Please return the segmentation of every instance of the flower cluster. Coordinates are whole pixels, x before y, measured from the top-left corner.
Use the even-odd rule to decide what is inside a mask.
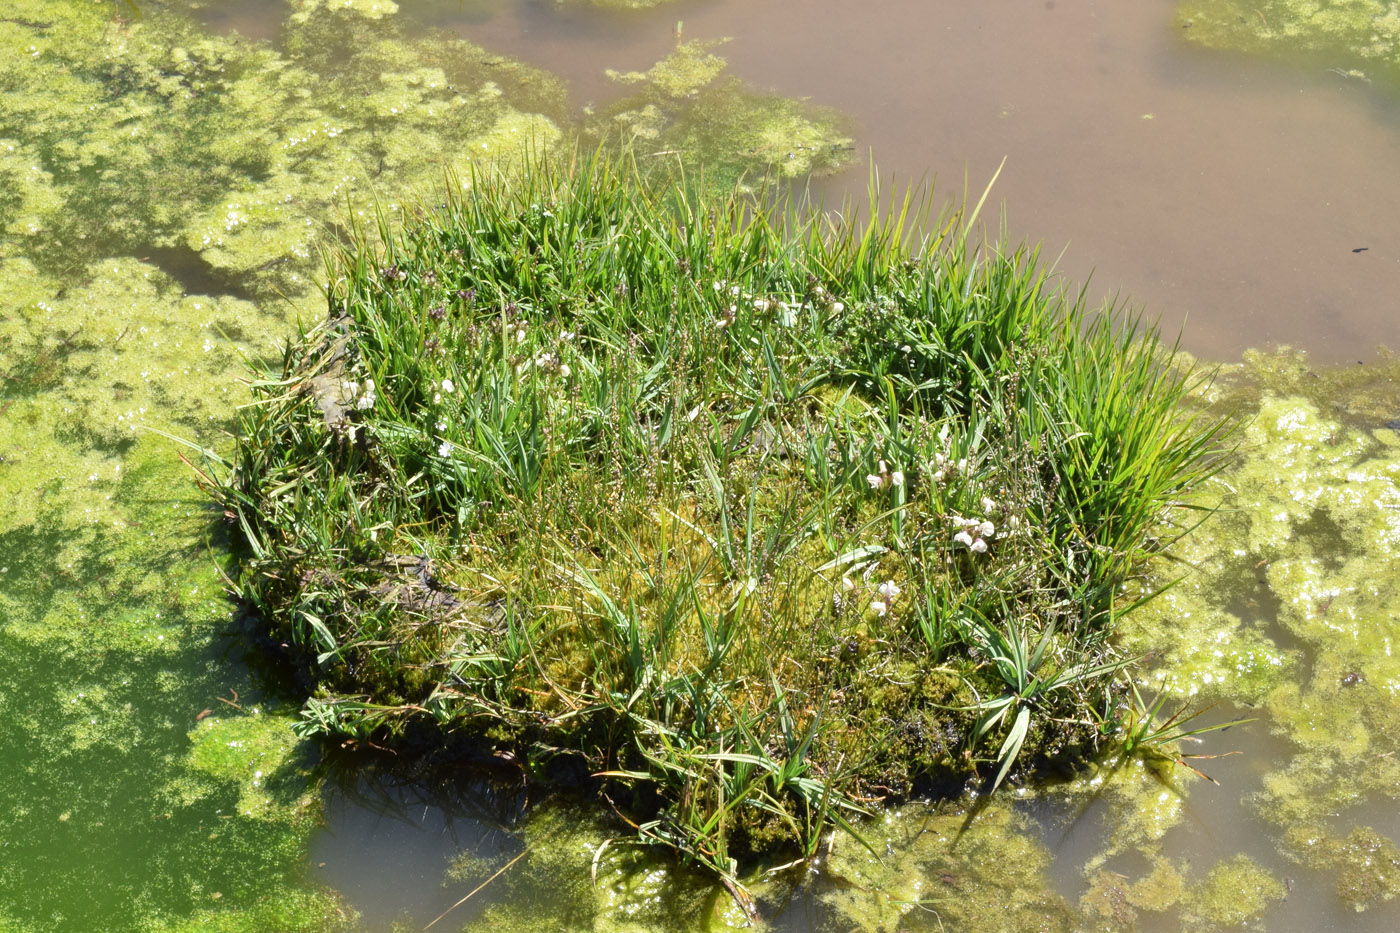
[[[890,487],[903,487],[905,480],[904,472],[899,470],[890,471],[885,460],[879,460],[877,464],[877,473],[867,474],[866,480],[872,489],[877,491]]]
[[[553,353],[545,352],[532,359],[528,357],[516,367],[517,376],[533,366],[548,373],[557,373],[566,379],[571,373],[569,365],[560,361]]]
[[[367,410],[373,407],[376,400],[376,385],[373,379],[366,379],[362,385],[352,380],[345,380],[342,385],[344,398],[354,400],[354,407],[358,410]]]
[[[722,330],[733,325],[739,316],[740,304],[750,303],[753,311],[759,314],[773,314],[784,327],[792,327],[796,322],[797,312],[807,306],[800,302],[791,302],[776,298],[756,297],[744,292],[738,285],[730,285],[727,280],[717,280],[711,285],[722,301],[729,301],[721,310],[720,317],[715,323],[716,328]],[[830,295],[819,286],[813,292],[814,299],[836,313],[843,312],[844,306],[841,302],[832,300]]]
[[[876,587],[876,597],[870,604],[870,609],[875,612],[877,616],[884,617],[893,606],[895,600],[903,590],[892,580],[887,580]],[[843,576],[842,581],[842,589],[848,593],[856,589],[857,584],[848,576]],[[874,567],[867,569],[864,575],[867,582]],[[838,610],[844,601],[838,595],[836,602]]]
[[[878,599],[873,600],[870,607],[878,616],[883,617],[892,607],[895,599],[901,592],[900,587],[891,579],[877,586]]]
[[[955,541],[964,545],[975,553],[985,553],[988,549],[987,541],[995,536],[995,525],[989,520],[956,516],[952,516],[949,521],[960,530],[953,536]],[[996,505],[991,500],[983,497],[983,507]]]

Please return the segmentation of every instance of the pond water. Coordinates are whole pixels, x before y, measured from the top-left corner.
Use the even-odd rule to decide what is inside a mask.
[[[1042,240],[1068,278],[1145,305],[1197,355],[1231,364],[1215,395],[1254,415],[1242,465],[1214,490],[1233,507],[1187,543],[1181,556],[1199,568],[1124,634],[1129,646],[1158,658],[1149,684],[1206,709],[1199,722],[1255,721],[1201,737],[1199,766],[1220,784],[1129,763],[1063,786],[1007,793],[967,828],[956,807],[912,804],[869,828],[886,857],[878,863],[837,839],[812,877],[756,881],[767,928],[780,929],[1394,929],[1400,925],[1400,703],[1393,587],[1400,585],[1400,396],[1389,357],[1400,256],[1400,92],[1318,52],[1286,63],[1199,47],[1174,3],[683,0],[640,11],[534,0],[399,3],[259,0],[242,3],[20,0],[0,20],[5,100],[0,121],[0,286],[0,760],[9,789],[0,805],[0,930],[421,928],[485,881],[490,883],[433,929],[678,929],[737,920],[724,892],[619,845],[593,860],[610,829],[597,815],[558,803],[531,807],[519,792],[474,772],[405,780],[379,761],[315,775],[318,752],[290,735],[291,709],[249,667],[222,594],[220,525],[162,431],[216,448],[239,400],[242,366],[317,314],[315,241],[373,186],[390,201],[437,184],[441,164],[467,151],[494,152],[666,100],[604,73],[647,71],[684,40],[730,40],[712,49],[747,86],[832,111],[773,104],[784,126],[734,165],[814,164],[819,146],[853,163],[811,184],[827,204],[863,193],[872,161],[888,188],[935,175],[944,193],[978,192],[1006,158],[994,191],[1013,237]],[[1239,355],[1280,342],[1307,349],[1299,355]]]

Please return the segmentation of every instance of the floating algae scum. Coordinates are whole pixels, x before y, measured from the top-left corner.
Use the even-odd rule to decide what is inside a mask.
[[[888,748],[890,773],[965,766],[967,731],[921,736],[899,701],[915,683],[927,700],[966,705],[1007,695],[987,683],[992,667],[906,670],[882,660],[920,644],[915,550],[931,583],[980,580],[1019,548],[1004,517],[957,500],[960,516],[993,524],[939,525],[932,466],[884,455],[925,437],[869,399],[887,389],[823,367],[837,340],[877,360],[891,308],[811,343],[840,305],[858,309],[818,271],[814,284],[777,248],[768,265],[742,265],[699,282],[676,320],[713,325],[651,380],[621,364],[658,351],[602,324],[645,294],[647,276],[630,275],[628,295],[588,286],[573,343],[543,344],[550,317],[516,298],[532,366],[499,370],[498,386],[538,400],[541,412],[607,403],[632,411],[630,438],[586,431],[586,418],[541,425],[580,444],[539,465],[594,464],[604,492],[614,465],[649,456],[665,413],[652,418],[650,383],[693,388],[701,350],[734,369],[738,388],[710,399],[693,421],[670,419],[692,473],[637,470],[618,480],[626,496],[568,515],[613,515],[609,565],[589,556],[604,543],[579,528],[547,565],[582,652],[586,629],[647,611],[632,632],[647,633],[669,604],[649,593],[695,591],[668,658],[642,657],[646,690],[596,688],[600,674],[629,674],[615,642],[566,671],[566,641],[530,642],[552,684],[496,708],[576,722],[576,753],[539,764],[555,784],[581,776],[607,748],[656,751],[681,680],[704,686],[703,616],[779,592],[774,605],[820,623],[801,634],[833,649],[804,683],[779,688],[753,671],[792,672],[791,654],[752,647],[710,718],[734,742],[716,757],[693,755],[659,781],[646,760],[611,765],[613,803],[639,814],[690,814],[649,830],[668,844],[649,847],[598,802],[537,796],[544,785],[519,783],[522,762],[540,762],[541,723],[504,720],[487,770],[444,764],[411,780],[361,755],[345,773],[307,739],[296,692],[267,688],[288,670],[265,669],[258,624],[230,620],[228,530],[176,457],[181,448],[146,427],[228,455],[234,407],[249,400],[246,360],[275,361],[297,321],[319,322],[327,303],[316,293],[318,245],[370,215],[375,192],[390,213],[441,190],[443,164],[560,146],[571,135],[627,126],[642,160],[684,158],[715,181],[838,170],[872,140],[881,164],[919,171],[935,161],[880,120],[860,89],[883,77],[896,102],[929,79],[900,77],[902,62],[959,60],[904,46],[919,30],[845,28],[826,10],[848,47],[783,75],[783,61],[809,60],[820,39],[760,2],[725,24],[726,3],[595,12],[588,5],[14,2],[0,22],[0,751],[11,792],[0,803],[0,929],[387,929],[398,918],[417,928],[490,879],[436,928],[688,928],[742,921],[735,896],[714,879],[720,853],[695,829],[720,812],[732,856],[741,859],[737,880],[776,929],[1223,927],[1389,929],[1396,925],[1395,688],[1393,655],[1399,416],[1390,360],[1368,355],[1379,319],[1355,299],[1384,293],[1394,138],[1387,4],[1163,5],[1152,30],[1157,79],[1124,68],[1144,56],[1100,10],[1099,25],[1051,12],[996,24],[1000,53],[1034,31],[1061,28],[1076,59],[1149,101],[1098,98],[1096,125],[1126,151],[1144,138],[1188,162],[1193,149],[1173,127],[1231,125],[1197,173],[1206,199],[1270,217],[1259,185],[1293,193],[1304,221],[1286,248],[1238,220],[1236,237],[1263,245],[1205,238],[1214,256],[1084,235],[1076,212],[1029,186],[1017,161],[1064,167],[1088,162],[1056,101],[1023,106],[1005,68],[981,84],[997,101],[984,120],[925,134],[946,157],[982,161],[1013,153],[997,192],[1061,240],[1074,227],[1076,262],[1151,256],[1175,276],[1218,277],[1213,256],[1237,258],[1247,289],[1131,290],[1172,313],[1171,305],[1241,309],[1185,331],[1189,347],[1296,336],[1327,357],[1368,361],[1326,368],[1293,353],[1251,354],[1227,367],[1191,402],[1244,423],[1237,463],[1196,491],[1196,505],[1224,507],[1171,553],[1193,566],[1159,565],[1162,582],[1183,577],[1159,599],[1117,620],[1116,657],[1148,655],[1135,674],[1147,699],[1165,691],[1156,722],[1221,703],[1178,728],[1255,717],[1180,750],[1243,755],[1189,762],[1222,783],[1218,788],[1152,756],[1111,756],[1061,782],[1021,783],[1016,770],[966,831],[958,803],[905,803],[836,834],[813,832],[844,801],[875,810],[882,791],[860,775],[867,726],[899,741]],[[455,603],[482,642],[522,620],[524,583],[501,575],[495,590],[463,558],[422,563],[411,546],[439,546],[406,525],[378,566],[306,580],[426,614]],[[831,526],[798,541],[806,452],[796,443],[830,418],[846,432],[843,455],[858,465]],[[406,459],[424,450],[424,475],[472,489],[469,439],[411,419],[384,447]],[[1029,701],[1027,683],[979,747],[982,774],[994,778],[1006,730],[1029,710],[1025,749],[1032,765],[1055,702],[1071,702],[1075,690]],[[1308,133],[1348,144],[1290,148],[1309,172],[1294,190],[1287,167],[1252,152],[1284,115],[1317,100]],[[320,395],[322,424],[386,415],[402,386],[380,380],[352,397]],[[796,584],[842,535],[891,548],[825,570],[826,590]],[[801,865],[770,875],[744,851],[815,840],[814,874]],[[517,64],[536,47],[598,101],[579,119],[550,72]],[[691,499],[648,517],[635,491],[701,478]],[[617,378],[614,395],[562,396],[603,359]],[[822,704],[812,684],[829,677],[856,677],[861,703]],[[1278,72],[1180,44],[1297,56]],[[736,84],[721,69],[844,109],[858,120]],[[707,497],[704,450],[748,486]],[[443,293],[443,320],[455,328],[490,299]],[[267,43],[211,32],[259,10]],[[1309,296],[1331,340],[1268,289]],[[1192,187],[1103,180],[1190,204]],[[1112,693],[1093,709],[1151,737]],[[939,112],[992,107],[977,90],[942,99]],[[1048,601],[1033,619],[1061,618],[1052,590],[1000,586]],[[463,30],[484,46],[412,24],[475,21]],[[1155,230],[1174,210],[1140,210],[1132,230]],[[655,541],[675,540],[665,566],[639,559]],[[980,127],[1036,128],[1030,156],[1015,136]],[[684,793],[686,782],[773,808]],[[974,36],[978,20],[938,21],[956,36]],[[791,517],[767,537],[747,517]],[[751,574],[745,559],[767,554],[778,572]],[[1240,99],[1260,115],[1242,122],[1222,101]],[[941,552],[978,573],[953,581]],[[597,40],[601,58],[555,54]],[[1249,318],[1251,308],[1281,308],[1278,324]],[[586,41],[566,44],[550,24],[567,23]],[[711,870],[682,871],[667,845]],[[476,671],[498,662],[488,650],[464,658]],[[516,24],[535,27],[532,47],[513,39]],[[391,882],[366,896],[363,875]]]

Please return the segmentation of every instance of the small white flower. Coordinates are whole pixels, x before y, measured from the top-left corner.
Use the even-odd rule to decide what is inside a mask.
[[[455,386],[453,382],[450,378],[443,378],[441,385],[442,392],[446,394],[452,394],[455,390]]]
[[[897,487],[901,487],[904,485],[905,477],[902,471],[897,470],[890,474],[890,481],[893,486]]]
[[[897,596],[901,593],[901,589],[893,580],[880,584],[877,589],[879,593],[887,602],[892,603]]]
[[[877,461],[877,465],[878,471],[882,476],[888,473],[888,468],[886,462],[882,459]]]
[[[770,306],[770,302],[766,299],[761,298],[753,300],[753,309],[760,312],[766,312]]]
[[[936,471],[932,474],[932,478],[935,483],[941,484],[945,481],[946,475],[942,469]]]
[[[987,543],[982,539],[977,537],[969,546],[971,551],[975,553],[985,553],[987,550]]]
[[[846,576],[842,576],[842,588],[847,591],[850,591],[854,589],[855,585],[854,581]]]
[[[836,300],[831,307],[833,312],[838,313],[838,314],[844,311],[844,306],[842,302]]]
[[[730,288],[729,293],[730,295],[735,297],[739,296],[741,290],[738,285],[735,285]]]
[[[882,600],[876,600],[871,603],[870,607],[878,616],[882,617],[885,616],[889,608],[886,602]]]
[[[995,525],[990,521],[983,521],[978,525],[976,530],[979,537],[986,538],[992,538],[995,533]]]
[[[440,404],[442,399],[441,393],[435,393],[433,399],[433,404]]]
[[[526,338],[525,329],[522,327],[516,331],[515,336],[516,342],[519,343],[523,342]]]
[[[719,280],[713,283],[713,289],[717,292],[721,292],[724,288],[727,283],[723,280]]]
[[[989,497],[983,496],[981,499],[981,505],[984,512],[991,513],[995,512],[997,508],[996,502]]]
[[[965,531],[960,531],[954,536],[954,540],[967,546],[972,547],[974,543],[973,539],[969,533]]]
[[[561,364],[559,368],[559,374],[565,378],[569,377],[571,370],[568,364]]]
[[[867,482],[873,490],[878,490],[882,489],[885,483],[884,477],[874,474],[867,474],[866,479]]]
[[[450,455],[453,449],[452,442],[444,440],[439,446],[438,451],[439,456],[446,457]]]
[[[436,424],[436,430],[440,433],[445,432],[447,428],[447,423],[444,421],[438,421]]]

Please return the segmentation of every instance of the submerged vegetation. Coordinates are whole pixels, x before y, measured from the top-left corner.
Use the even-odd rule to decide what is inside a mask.
[[[1021,760],[1060,765],[1091,754],[1123,724],[1113,676],[1127,662],[1111,646],[1125,584],[1174,536],[1181,496],[1215,469],[1229,422],[1187,413],[1178,405],[1196,381],[1138,321],[1059,293],[1034,252],[971,239],[977,211],[935,219],[911,197],[867,224],[639,178],[630,162],[601,158],[568,164],[537,160],[511,182],[477,172],[463,194],[336,253],[328,269],[329,319],[289,347],[280,366],[254,383],[255,403],[240,411],[237,447],[214,490],[244,547],[237,589],[318,686],[303,711],[302,732],[379,743],[424,727],[489,744],[537,775],[593,774],[641,840],[670,846],[736,885],[738,859],[787,847],[810,857],[829,824],[844,825],[867,804],[981,776],[995,788]]]
[[[1178,8],[1177,20],[1189,39],[1210,47],[1266,54],[1280,58],[1317,64],[1345,78],[1367,81],[1379,80],[1393,87],[1400,82],[1400,4],[1392,0],[1268,0],[1245,2],[1238,0],[1185,0]]]

